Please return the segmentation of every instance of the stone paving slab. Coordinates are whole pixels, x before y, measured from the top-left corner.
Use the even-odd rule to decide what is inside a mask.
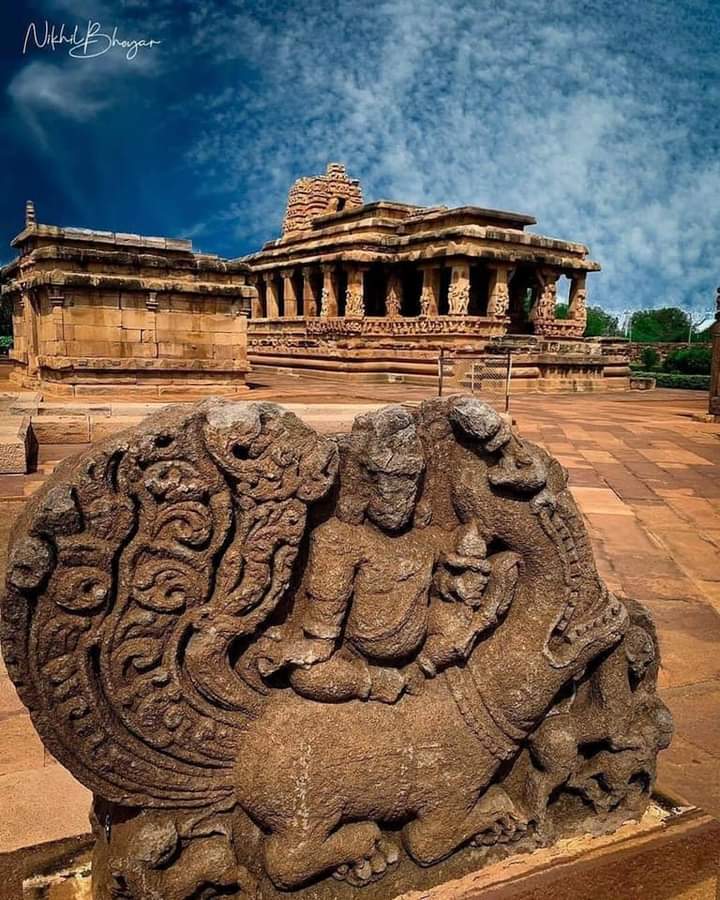
[[[691,415],[703,411],[707,398],[696,392],[660,390],[614,394],[528,395],[512,398],[511,411],[523,436],[545,445],[568,469],[571,488],[586,519],[601,575],[612,589],[647,603],[655,618],[664,655],[659,681],[662,692],[676,717],[676,736],[670,749],[660,756],[659,784],[720,817],[720,539],[720,426],[692,420]],[[45,755],[41,763],[37,745],[29,737],[28,725],[0,661],[0,735],[6,721],[6,750],[0,741],[0,807],[4,814],[0,832],[0,851],[49,835],[81,833],[88,826],[79,811],[88,801],[87,792],[67,774],[61,784],[68,811],[59,799],[45,828],[46,799],[35,802],[38,791],[55,790],[62,768]],[[251,397],[288,404],[315,427],[329,432],[344,429],[356,414],[386,403],[416,401],[429,397],[428,389],[401,385],[291,384],[281,377],[263,376],[263,383]],[[85,444],[41,444],[37,472],[27,476],[0,476],[0,576],[3,570],[8,528],[27,498],[41,484],[60,459],[84,449]],[[112,417],[137,416],[158,406],[112,403]],[[34,796],[24,801],[19,786],[24,782]],[[56,406],[49,415],[61,415]],[[27,754],[21,750],[27,736]]]

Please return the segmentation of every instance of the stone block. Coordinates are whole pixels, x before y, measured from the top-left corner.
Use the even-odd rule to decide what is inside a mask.
[[[123,329],[142,329],[154,326],[155,313],[144,308],[121,309],[121,325]]]
[[[30,417],[25,416],[16,419],[10,418],[5,420],[0,427],[0,474],[27,474],[29,461],[32,455],[35,440],[32,430]]]
[[[121,321],[121,312],[117,300],[114,306],[101,306],[96,304],[77,306],[64,310],[63,320],[64,326],[88,326],[110,328],[120,327]]]
[[[169,340],[162,341],[158,340],[158,357],[177,358],[192,360],[203,360],[209,358],[211,349],[209,344],[205,343],[201,344],[195,344],[185,343]]]
[[[90,438],[89,416],[85,415],[38,415],[32,418],[32,426],[38,442],[42,444],[80,444],[89,442]]]

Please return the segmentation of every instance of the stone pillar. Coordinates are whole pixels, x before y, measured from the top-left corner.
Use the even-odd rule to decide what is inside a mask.
[[[64,341],[64,310],[65,298],[62,291],[52,288],[49,297],[52,315],[53,335],[53,340],[55,343]]]
[[[279,318],[279,297],[278,286],[275,278],[272,273],[263,273],[263,277],[265,282],[266,302],[266,316],[269,318]]]
[[[452,263],[451,276],[448,298],[450,315],[467,315],[469,306],[470,294],[470,269],[468,261],[458,261]]]
[[[260,291],[264,289],[264,283],[261,277],[257,275],[251,275],[248,280],[248,283],[255,288],[255,293],[251,299],[251,309],[250,316],[252,319],[263,318],[264,316],[263,302]]]
[[[312,277],[312,270],[309,266],[302,269],[303,279],[303,314],[307,317],[316,317],[318,314],[318,309],[319,301]]]
[[[420,267],[423,277],[423,281],[420,301],[421,311],[420,315],[424,317],[433,317],[438,316],[439,312],[440,286],[440,269],[438,265],[433,264],[431,265],[424,265]]]
[[[709,409],[709,414],[720,420],[720,286],[716,293],[716,305],[715,322],[711,329],[712,341],[711,375],[710,380]]]
[[[490,275],[487,312],[487,316],[491,318],[498,318],[502,319],[507,317],[509,308],[509,290],[508,283],[509,267],[500,265],[490,267]]]
[[[283,282],[283,292],[284,304],[283,317],[297,317],[297,310],[298,306],[297,301],[297,295],[293,278],[293,269],[281,271]]]
[[[568,319],[575,321],[578,325],[578,329],[581,335],[584,334],[587,319],[586,288],[586,273],[582,272],[574,275],[572,278],[569,296]]]
[[[23,306],[24,328],[26,341],[27,363],[27,375],[37,375],[38,371],[38,344],[37,311],[36,302],[31,293],[29,292],[23,295]]]
[[[389,318],[396,318],[401,316],[402,312],[402,284],[401,280],[397,274],[391,273],[389,276],[386,289],[385,304],[385,316]]]
[[[533,329],[536,334],[543,334],[549,325],[554,323],[557,294],[557,281],[559,273],[549,270],[538,271],[538,279],[540,286],[540,293],[530,312],[530,320],[533,324]]]
[[[345,301],[345,318],[361,318],[365,315],[364,292],[364,274],[367,269],[366,266],[351,265],[347,267],[347,284]]]
[[[337,289],[335,275],[335,266],[332,264],[326,264],[322,266],[323,276],[323,284],[321,298],[321,306],[320,317],[338,317],[338,306]]]

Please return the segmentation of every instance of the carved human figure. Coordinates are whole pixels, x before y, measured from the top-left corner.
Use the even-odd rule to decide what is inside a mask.
[[[426,461],[413,416],[402,408],[392,407],[356,419],[350,438],[341,445],[342,485],[336,514],[312,533],[305,585],[296,620],[283,629],[273,629],[266,635],[270,643],[258,642],[259,670],[267,677],[283,666],[291,666],[290,683],[301,695],[328,702],[360,698],[393,703],[408,686],[418,688],[415,658],[425,675],[434,676],[438,670],[469,655],[477,634],[495,624],[511,601],[517,557],[488,560],[486,544],[472,526],[450,533],[432,525],[429,504],[417,503]],[[499,564],[492,590],[484,593],[495,564]],[[389,568],[388,557],[396,562]]]

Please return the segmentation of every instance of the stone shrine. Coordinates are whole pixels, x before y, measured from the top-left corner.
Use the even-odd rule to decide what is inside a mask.
[[[248,370],[246,316],[254,290],[246,284],[244,275],[216,256],[194,253],[189,241],[52,226],[37,223],[33,204],[28,204],[25,229],[12,242],[21,255],[1,271],[2,299],[12,307],[14,346],[10,353],[14,366],[12,378],[20,387],[39,388],[51,396],[86,397],[105,395],[145,398],[173,398],[243,391]]]
[[[387,201],[364,204],[359,182],[349,178],[340,164],[332,163],[324,176],[300,179],[290,191],[282,236],[244,259],[258,292],[249,323],[249,355],[253,366],[289,370],[296,374],[343,376],[355,379],[421,381],[436,377],[438,351],[450,351],[450,377],[459,385],[473,359],[514,349],[516,385],[542,390],[627,388],[629,372],[627,358],[618,341],[585,340],[588,275],[601,269],[583,245],[525,231],[537,221],[529,215],[472,207],[426,207]],[[568,308],[566,319],[556,316],[559,286],[565,282]]]
[[[656,693],[658,645],[651,617],[637,602],[612,595],[598,576],[585,529],[560,464],[540,448],[520,438],[492,408],[471,397],[427,401],[417,408],[387,407],[357,418],[349,434],[324,438],[280,406],[216,400],[170,408],[64,462],[29,501],[11,537],[0,638],[7,668],[49,751],[95,793],[93,890],[96,900],[183,900],[221,896],[262,900],[387,900],[409,890],[423,890],[497,859],[577,833],[610,830],[644,812],[655,778],[656,755],[671,740],[671,715]]]

